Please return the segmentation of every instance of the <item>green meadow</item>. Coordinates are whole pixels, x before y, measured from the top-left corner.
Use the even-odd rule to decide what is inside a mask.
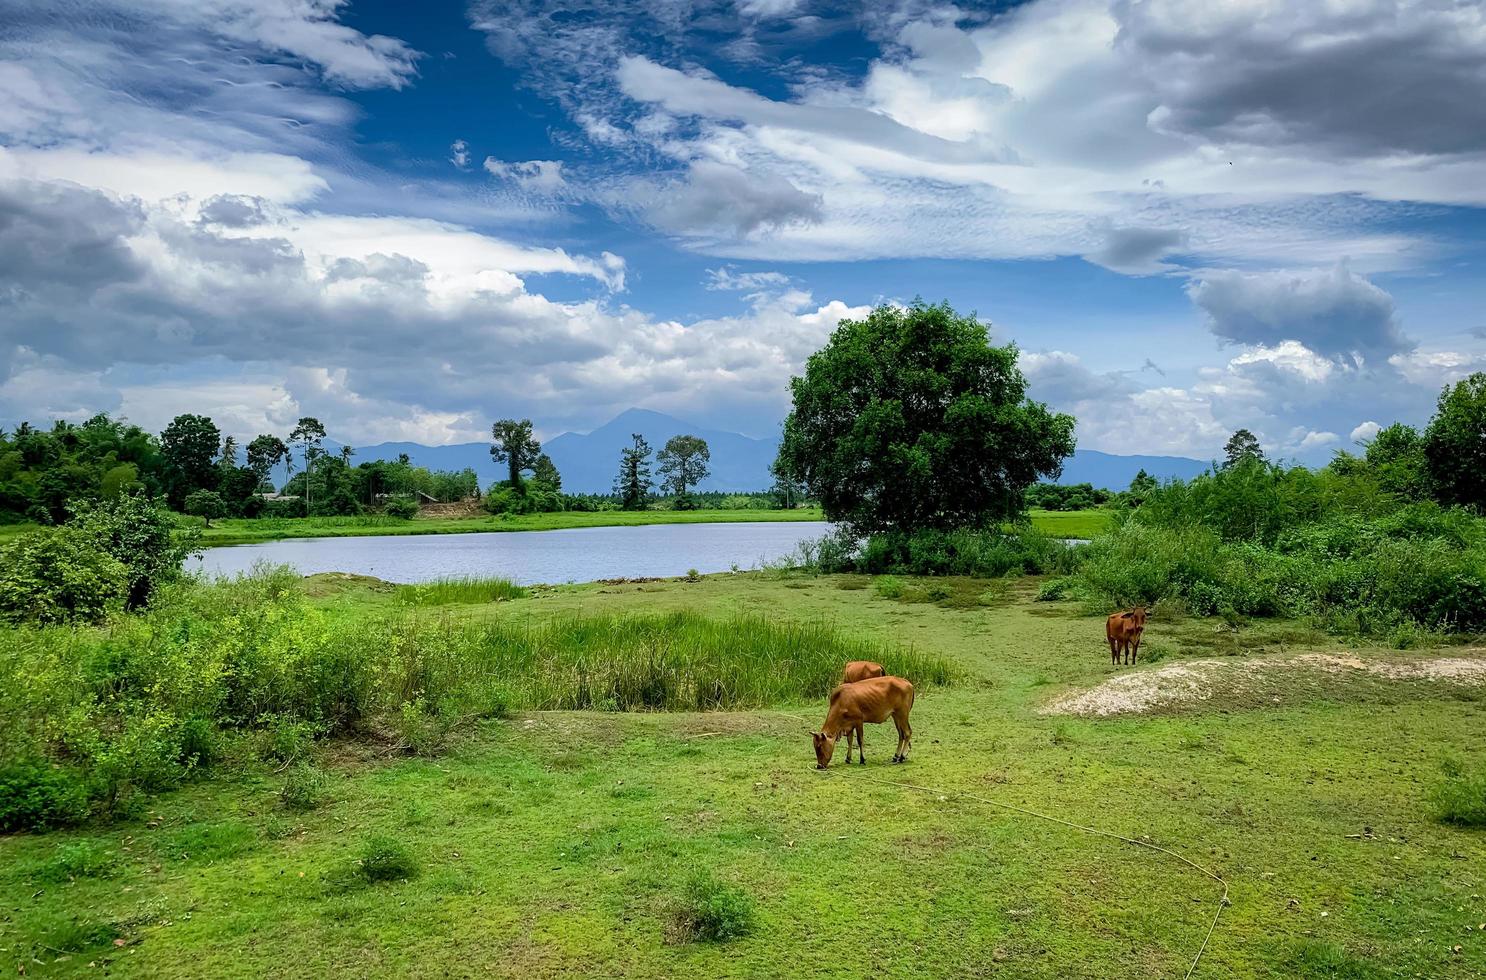
[[[1156,607],[1137,669],[1110,667],[1101,617],[1070,601],[1036,602],[1040,579],[894,579],[768,571],[685,580],[515,590],[468,582],[410,600],[407,590],[347,575],[273,580],[163,600],[133,624],[10,632],[3,655],[8,738],[136,728],[130,711],[205,712],[205,690],[222,722],[189,769],[71,828],[0,836],[0,954],[27,976],[111,975],[140,977],[386,975],[1183,977],[1218,910],[1219,885],[1170,857],[968,797],[1024,808],[1174,850],[1228,881],[1229,895],[1195,977],[1477,977],[1486,972],[1486,831],[1469,817],[1486,742],[1484,688],[1422,672],[1411,680],[1359,669],[1291,668],[1270,683],[1262,671],[1308,653],[1391,668],[1481,655],[1470,647],[1400,651],[1342,642],[1294,621],[1188,618]],[[881,659],[918,682],[910,762],[891,766],[892,727],[868,726],[867,765],[815,771],[806,729],[818,726],[837,661],[860,655]],[[1112,680],[1201,665],[1215,678],[1198,696],[1111,718],[1047,713],[1054,702]],[[117,713],[85,722],[58,676],[105,677]],[[173,691],[160,680],[172,664],[201,680]]]

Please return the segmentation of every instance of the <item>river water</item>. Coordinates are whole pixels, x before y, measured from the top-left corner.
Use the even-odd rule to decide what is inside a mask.
[[[581,582],[612,578],[675,577],[694,569],[706,573],[755,568],[793,552],[801,540],[821,538],[831,527],[825,522],[746,522],[742,523],[674,524],[517,532],[371,536],[297,539],[207,549],[201,557],[190,560],[187,567],[214,575],[232,575],[249,570],[259,562],[292,566],[304,575],[333,571],[370,575],[390,582],[413,583],[448,577],[504,577],[521,584]]]

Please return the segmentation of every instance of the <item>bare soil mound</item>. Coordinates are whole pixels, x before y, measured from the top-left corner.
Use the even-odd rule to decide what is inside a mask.
[[[1468,656],[1405,660],[1364,659],[1356,654],[1341,655],[1314,653],[1284,658],[1248,660],[1195,660],[1116,676],[1090,689],[1065,694],[1044,707],[1040,713],[1101,717],[1148,713],[1210,702],[1217,708],[1230,701],[1243,702],[1277,688],[1272,700],[1283,701],[1279,691],[1295,688],[1296,682],[1308,679],[1377,679],[1385,681],[1428,681],[1463,686],[1486,685],[1486,651],[1471,649]]]

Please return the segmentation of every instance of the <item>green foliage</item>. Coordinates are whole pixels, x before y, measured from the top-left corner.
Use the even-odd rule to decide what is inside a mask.
[[[214,491],[206,490],[196,490],[189,494],[185,500],[184,509],[187,514],[202,517],[208,527],[212,519],[226,516],[226,507],[220,494]]]
[[[383,512],[388,516],[403,520],[410,520],[419,514],[420,507],[416,499],[410,496],[396,496],[387,500],[383,507]]]
[[[287,771],[279,796],[280,804],[288,809],[300,811],[316,809],[324,799],[328,779],[323,771],[309,762],[300,762],[291,766]]]
[[[1149,493],[1144,504],[1111,533],[1081,549],[1076,591],[1100,608],[1177,599],[1198,615],[1308,616],[1339,633],[1384,636],[1404,645],[1419,642],[1421,631],[1474,632],[1486,629],[1486,522],[1468,513],[1430,503],[1404,503],[1401,494],[1383,491],[1373,470],[1346,465],[1318,472],[1249,461],[1184,481],[1174,481]]]
[[[533,476],[531,481],[534,490],[551,494],[561,494],[562,487],[560,474],[556,466],[547,454],[543,452],[538,455],[533,464]]]
[[[111,612],[123,609],[131,576],[124,564],[97,546],[95,538],[73,525],[59,528],[46,528],[26,533],[0,549],[0,616],[14,622],[29,620],[42,623],[101,620]]]
[[[1107,490],[1094,487],[1089,483],[1067,485],[1050,483],[1038,483],[1027,489],[1025,496],[1027,506],[1052,511],[1071,511],[1084,510],[1107,503],[1113,498]]]
[[[402,842],[390,836],[378,835],[370,838],[362,845],[358,860],[359,873],[368,883],[379,883],[410,879],[419,873],[419,865],[413,854]]]
[[[705,440],[693,435],[679,435],[671,438],[657,455],[658,469],[662,479],[662,490],[673,495],[675,509],[695,509],[696,505],[689,491],[709,475],[710,451]]]
[[[653,485],[651,476],[650,459],[651,448],[642,435],[635,433],[632,437],[632,445],[622,450],[619,471],[613,487],[614,495],[619,498],[620,506],[626,510],[640,510],[646,506]]]
[[[883,575],[874,579],[872,584],[873,590],[880,597],[892,599],[900,598],[904,591],[904,583],[899,577],[892,575]]]
[[[128,572],[127,607],[136,608],[147,604],[156,588],[180,578],[182,561],[198,550],[199,533],[194,529],[180,528],[170,513],[141,496],[126,496],[94,505],[77,508],[69,524],[92,538],[98,547],[122,563]]]
[[[220,476],[216,463],[221,434],[211,419],[201,415],[185,414],[176,417],[160,435],[160,452],[163,459],[167,495],[170,505],[177,510],[182,508],[185,500],[192,492],[203,489],[215,489]]]
[[[265,758],[294,763],[309,760],[317,738],[373,730],[390,731],[402,747],[420,754],[437,753],[457,719],[503,716],[510,708],[698,711],[751,707],[825,696],[848,659],[873,659],[920,684],[946,683],[951,673],[945,659],[913,650],[849,640],[829,625],[780,622],[756,615],[714,619],[695,614],[572,616],[537,623],[515,618],[473,622],[396,607],[373,614],[310,606],[287,570],[263,569],[251,576],[211,584],[188,580],[167,586],[145,612],[112,620],[107,629],[21,627],[0,650],[0,745],[18,758],[36,760],[16,773],[18,784],[41,787],[25,795],[25,820],[53,820],[82,784],[94,810],[106,816],[126,813],[144,795],[178,785],[204,769],[234,738],[253,744]],[[67,761],[68,770],[51,769],[42,760]]]
[[[1334,943],[1308,939],[1294,944],[1283,958],[1285,975],[1303,980],[1383,980],[1396,974],[1369,959],[1353,955],[1344,948]]]
[[[1408,501],[1418,501],[1428,498],[1430,488],[1424,439],[1414,428],[1402,423],[1396,423],[1379,431],[1366,447],[1365,461],[1378,485],[1386,492]]]
[[[78,823],[87,816],[88,796],[87,789],[77,774],[39,759],[22,757],[0,765],[0,832],[23,830],[41,830]]]
[[[720,882],[710,873],[699,870],[690,877],[672,907],[667,933],[671,942],[723,942],[748,934],[752,929],[756,918],[754,901],[747,893],[737,887]]]
[[[991,347],[984,324],[959,315],[946,304],[932,306],[916,301],[909,309],[882,305],[861,320],[842,320],[827,346],[810,357],[804,376],[792,379],[793,409],[785,423],[780,463],[819,499],[828,517],[859,535],[988,527],[1022,509],[1024,492],[1043,475],[1055,475],[1074,446],[1074,420],[1026,399],[1027,382],[1018,367],[1016,346]]]
[[[493,460],[506,463],[508,467],[508,486],[519,489],[523,483],[523,472],[532,469],[541,452],[540,443],[533,438],[533,426],[530,419],[503,419],[493,424],[490,454]]]
[[[98,879],[112,877],[118,869],[120,861],[117,853],[93,841],[82,840],[58,845],[48,857],[26,869],[27,878],[34,882],[58,884],[74,880],[91,878]]]
[[[1250,463],[1263,463],[1265,458],[1258,440],[1254,434],[1245,428],[1240,428],[1231,435],[1224,448],[1225,468],[1239,466]]]
[[[1423,455],[1430,480],[1439,500],[1443,502],[1478,507],[1486,504],[1486,373],[1478,372],[1441,391],[1436,413],[1423,436]]]
[[[58,420],[50,430],[37,429],[24,422],[8,435],[0,430],[0,524],[29,520],[48,525],[65,522],[71,504],[130,493],[159,493],[163,486],[164,464],[156,439],[141,429],[99,414],[81,425]]]
[[[544,489],[544,485],[534,480],[514,486],[504,481],[493,486],[486,494],[484,500],[485,509],[493,514],[514,515],[563,511],[566,506],[566,499],[561,493]]]
[[[1486,767],[1477,766],[1474,771],[1468,771],[1458,760],[1448,759],[1442,765],[1442,779],[1431,789],[1430,802],[1435,818],[1442,822],[1474,828],[1486,828]]]
[[[397,590],[398,601],[402,604],[412,606],[435,606],[497,602],[526,598],[529,594],[528,590],[508,579],[493,577],[451,577],[417,584],[399,586]]]

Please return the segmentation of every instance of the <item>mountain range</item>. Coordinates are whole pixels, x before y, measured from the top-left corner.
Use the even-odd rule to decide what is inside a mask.
[[[543,446],[562,476],[564,490],[574,493],[605,493],[611,490],[621,450],[630,445],[633,432],[641,434],[656,452],[673,436],[684,434],[698,435],[709,443],[711,475],[697,489],[730,492],[761,491],[773,482],[768,470],[777,452],[778,438],[756,439],[737,433],[699,427],[660,412],[632,408],[588,433],[566,432],[545,441]],[[1060,483],[1073,484],[1086,482],[1113,490],[1124,489],[1141,469],[1160,480],[1175,478],[1187,479],[1208,468],[1209,463],[1185,457],[1167,456],[1118,455],[1079,449],[1065,463]],[[406,453],[413,464],[435,470],[475,469],[483,487],[505,477],[504,467],[490,459],[488,442],[430,446],[409,442],[390,442],[355,449],[354,462],[396,458]]]

